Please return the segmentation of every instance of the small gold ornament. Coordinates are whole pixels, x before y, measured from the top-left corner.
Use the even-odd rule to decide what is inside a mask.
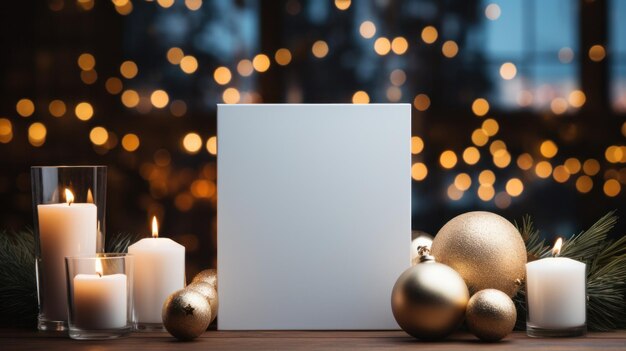
[[[196,291],[200,293],[209,301],[211,309],[211,323],[216,318],[218,310],[219,303],[217,291],[213,285],[204,281],[196,281],[187,286],[186,289]]]
[[[217,289],[217,273],[216,269],[206,269],[200,272],[193,278],[192,283],[199,281],[203,281],[208,283],[212,285]]]
[[[461,275],[467,284],[471,294],[484,289],[493,288],[503,291],[511,297],[515,295],[525,276],[525,266],[527,257],[525,245],[519,232],[508,220],[494,213],[479,211],[459,215],[446,223],[436,235],[432,245],[432,253],[437,257],[438,261],[451,267]]]
[[[433,237],[430,235],[422,231],[412,231],[411,254],[411,265],[415,266],[418,262],[419,264],[420,256],[418,252],[418,247],[422,246],[427,247],[430,249],[432,245]]]
[[[391,299],[393,315],[402,329],[409,334],[417,338],[425,340],[434,340],[442,338],[448,335],[457,328],[463,319],[469,295],[466,285],[461,276],[451,268],[435,261],[433,256],[428,255],[426,248],[420,247],[421,262],[403,272],[394,285]]]
[[[206,330],[211,320],[211,309],[209,301],[200,293],[196,291],[188,289],[182,289],[169,296],[164,303],[162,311],[162,317],[163,323],[168,332],[178,339],[185,341],[194,339]]]
[[[466,322],[469,330],[480,339],[484,341],[498,341],[510,334],[514,328],[517,316],[515,305],[508,295],[496,289],[486,289],[478,292],[469,299],[466,314]]]

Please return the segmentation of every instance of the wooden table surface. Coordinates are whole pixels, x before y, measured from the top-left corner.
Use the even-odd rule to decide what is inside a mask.
[[[499,343],[481,343],[471,335],[462,333],[455,334],[441,342],[421,342],[400,331],[247,331],[243,332],[223,331],[208,331],[192,342],[178,342],[167,333],[134,333],[128,337],[114,340],[98,341],[81,341],[71,340],[62,334],[20,330],[0,330],[0,350],[61,350],[65,351],[78,350],[100,351],[113,350],[153,351],[166,350],[304,350],[459,350],[599,350],[626,350],[626,331],[621,331],[606,333],[589,333],[586,337],[541,339],[527,337],[524,332],[515,332]]]

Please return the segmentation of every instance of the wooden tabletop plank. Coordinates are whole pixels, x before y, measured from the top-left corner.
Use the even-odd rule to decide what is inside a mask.
[[[626,331],[621,331],[606,333],[589,333],[586,337],[574,338],[554,338],[546,339],[528,338],[524,332],[515,332],[500,343],[482,343],[470,334],[458,333],[440,342],[421,342],[400,331],[231,331],[208,331],[196,340],[189,342],[179,342],[166,333],[134,333],[128,337],[114,340],[98,341],[81,341],[71,340],[61,333],[49,333],[21,330],[0,330],[0,350],[60,350],[65,351],[82,350],[97,351],[120,350],[131,350],[135,351],[146,350],[155,351],[176,349],[181,350],[320,350],[414,350],[418,349],[446,351],[463,350],[594,350],[626,350]]]

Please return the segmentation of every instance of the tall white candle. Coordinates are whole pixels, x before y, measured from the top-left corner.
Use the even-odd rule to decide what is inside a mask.
[[[102,275],[102,268],[99,258],[96,262],[95,274],[77,274],[73,279],[73,321],[74,327],[81,329],[111,329],[124,327],[128,324],[127,297],[127,276],[123,274]]]
[[[586,322],[586,264],[565,257],[550,257],[527,263],[526,268],[527,272],[526,283],[528,306],[528,324],[533,327],[547,329],[561,329],[584,326]]]
[[[139,324],[162,324],[162,319],[161,313],[163,304],[169,295],[185,286],[185,247],[170,239],[158,237],[158,226],[155,218],[153,218],[153,237],[142,239],[128,248],[128,252],[134,256],[134,281],[133,285],[135,322]]]
[[[65,191],[66,203],[52,204],[41,204],[37,206],[39,227],[41,260],[40,271],[42,287],[39,289],[42,294],[42,312],[47,319],[60,321],[67,320],[67,294],[65,264],[65,257],[86,254],[95,255],[97,238],[97,206],[91,203],[73,203],[73,194],[67,188]]]

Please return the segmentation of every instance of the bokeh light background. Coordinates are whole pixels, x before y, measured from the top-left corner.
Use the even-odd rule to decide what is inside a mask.
[[[470,210],[492,210],[514,220],[531,213],[546,239],[578,233],[612,208],[626,216],[626,21],[626,1],[589,0],[414,1],[212,0],[49,0],[45,1],[3,1],[0,5],[0,152],[2,156],[0,179],[0,228],[17,231],[32,224],[29,169],[31,165],[98,164],[109,165],[107,236],[124,232],[149,234],[150,216],[160,217],[163,233],[187,246],[189,274],[215,264],[216,215],[216,104],[277,102],[300,103],[411,103],[413,119],[412,155],[413,201],[413,228],[435,233],[452,216]],[[616,229],[616,236],[626,232],[626,219]]]

